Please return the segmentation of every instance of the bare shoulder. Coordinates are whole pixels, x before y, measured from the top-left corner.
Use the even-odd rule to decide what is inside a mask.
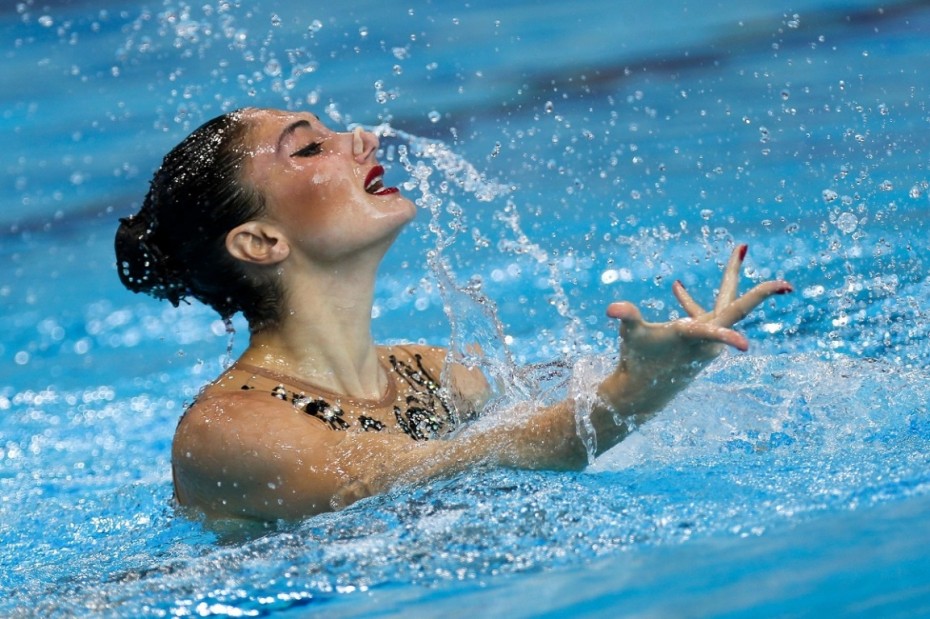
[[[316,454],[323,454],[337,437],[315,418],[301,414],[287,402],[253,391],[236,391],[214,386],[206,388],[178,423],[172,447],[172,460],[176,495],[181,504],[195,506],[212,516],[264,517],[268,515],[288,515],[274,492],[279,486],[293,486],[295,474],[308,473],[317,467]],[[309,506],[301,505],[300,512],[326,511],[330,505]],[[323,486],[332,481],[321,475],[319,482]],[[321,496],[331,494],[321,487]]]
[[[175,436],[175,445],[194,440],[210,439],[210,443],[244,435],[243,431],[255,423],[256,418],[260,417],[266,420],[279,420],[283,416],[290,417],[291,407],[285,402],[274,398],[262,397],[251,391],[235,391],[219,389],[212,386],[206,388],[184,414],[178,425]]]

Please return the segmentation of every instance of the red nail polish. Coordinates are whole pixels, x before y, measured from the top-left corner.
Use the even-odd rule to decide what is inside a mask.
[[[777,294],[785,294],[792,293],[794,290],[792,286],[789,285],[783,288],[782,288],[777,291]]]
[[[740,261],[744,259],[747,253],[748,249],[748,245],[745,244],[740,247],[739,254]]]
[[[685,288],[681,280],[676,279],[675,282],[677,285],[684,289]]]

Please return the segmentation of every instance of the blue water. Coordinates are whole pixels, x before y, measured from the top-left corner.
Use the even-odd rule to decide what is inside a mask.
[[[0,9],[3,37],[0,244],[0,615],[9,616],[477,616],[917,616],[929,614],[930,417],[928,413],[928,201],[930,9],[921,2],[833,2],[649,3],[636,1],[415,3],[346,2],[341,9],[295,1],[160,3],[21,2]],[[751,244],[744,279],[789,278],[797,293],[766,304],[745,321],[751,352],[725,354],[659,416],[582,473],[478,472],[365,500],[343,511],[261,531],[216,530],[171,503],[169,447],[175,423],[186,404],[226,361],[229,339],[214,313],[197,305],[175,309],[120,289],[110,248],[116,219],[137,209],[159,157],[194,126],[223,110],[245,105],[314,109],[337,127],[357,122],[381,130],[388,175],[419,201],[422,213],[387,258],[375,300],[377,338],[485,347],[488,368],[545,401],[563,396],[593,358],[607,363],[616,353],[615,327],[602,316],[607,301],[629,298],[655,321],[676,312],[669,287],[678,278],[705,302],[734,242]],[[244,324],[237,321],[232,354],[245,346]]]

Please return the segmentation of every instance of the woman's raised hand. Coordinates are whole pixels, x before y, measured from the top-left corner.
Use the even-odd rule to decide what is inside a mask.
[[[779,280],[769,281],[759,284],[743,295],[738,297],[739,272],[748,247],[740,244],[733,252],[726,267],[718,295],[712,310],[708,311],[699,305],[677,280],[673,286],[673,292],[688,316],[671,322],[659,323],[647,323],[633,304],[626,302],[612,303],[607,310],[608,316],[621,320],[621,363],[647,363],[654,370],[664,367],[676,371],[676,366],[707,362],[720,353],[722,343],[744,351],[748,349],[748,341],[744,336],[731,328],[771,295],[789,293],[794,289],[789,283]]]
[[[757,285],[743,295],[738,295],[739,272],[748,247],[740,244],[733,252],[725,269],[721,285],[713,308],[708,311],[698,304],[677,280],[672,291],[688,316],[670,322],[652,323],[645,321],[637,307],[629,302],[613,302],[607,309],[608,316],[620,320],[621,350],[620,361],[615,371],[603,381],[598,391],[614,422],[625,418],[638,424],[651,417],[698,374],[700,370],[720,353],[725,345],[744,351],[748,349],[748,340],[732,327],[772,295],[788,293],[794,289],[788,282],[778,280],[768,281]],[[609,439],[605,442],[598,441],[605,449],[616,440]],[[614,438],[619,441],[626,434],[627,428]],[[601,427],[610,435],[602,420]]]

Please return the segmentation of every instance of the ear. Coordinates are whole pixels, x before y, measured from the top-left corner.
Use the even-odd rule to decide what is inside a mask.
[[[227,233],[225,244],[227,249],[232,256],[242,261],[264,265],[276,264],[284,260],[289,254],[289,246],[287,240],[277,227],[266,222],[250,221],[235,227]]]

